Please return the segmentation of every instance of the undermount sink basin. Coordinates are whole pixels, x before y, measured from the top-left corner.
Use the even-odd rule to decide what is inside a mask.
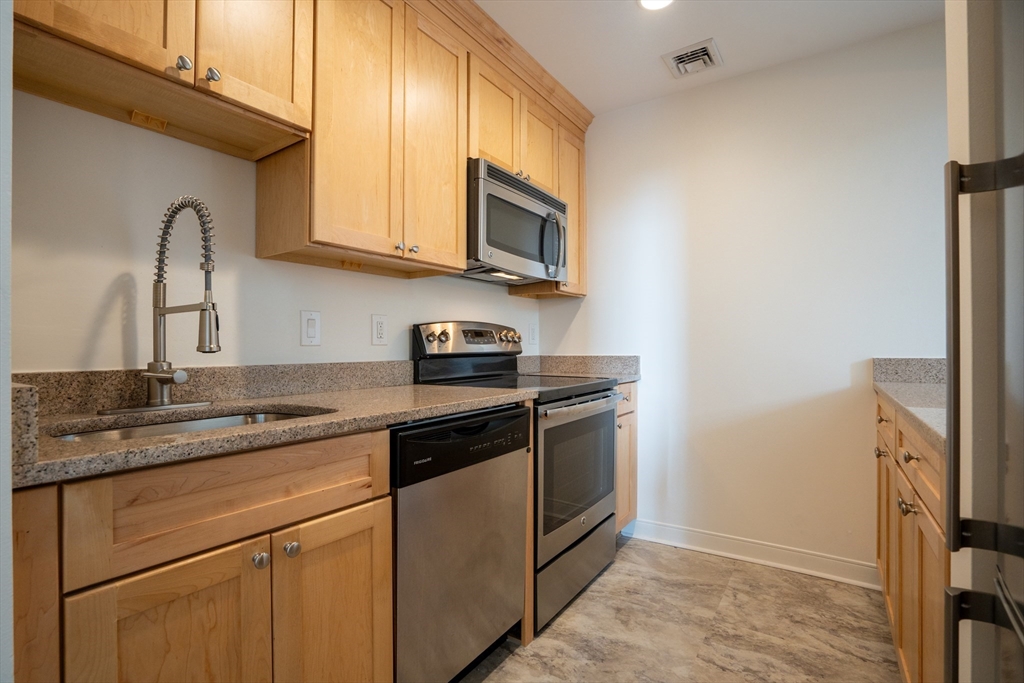
[[[263,423],[306,417],[310,415],[282,413],[257,413],[224,416],[121,428],[67,434],[55,437],[67,441],[85,441],[100,440],[115,441],[157,436],[163,436]]]

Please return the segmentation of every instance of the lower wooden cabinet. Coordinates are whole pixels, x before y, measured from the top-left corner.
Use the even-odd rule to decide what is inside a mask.
[[[384,498],[84,591],[64,599],[64,668],[66,681],[352,681],[391,681],[392,644],[391,500]]]
[[[616,471],[615,478],[616,500],[616,533],[620,532],[624,527],[637,518],[637,423],[636,400],[636,383],[630,383],[619,387],[628,400],[620,401],[617,415]]]
[[[940,683],[943,679],[944,627],[944,589],[950,579],[950,561],[942,527],[930,506],[935,504],[935,498],[930,492],[923,498],[913,483],[919,470],[908,467],[920,461],[909,459],[905,466],[898,461],[889,445],[894,435],[910,429],[901,424],[899,411],[880,403],[879,413],[888,419],[877,421],[878,433],[876,442],[877,500],[877,563],[902,677],[907,683]],[[935,462],[943,462],[938,453],[922,451],[922,457]],[[941,486],[945,468],[939,468],[940,476],[927,482],[930,487],[936,482]]]
[[[119,681],[272,681],[270,535],[265,535],[132,577],[107,584],[64,599],[65,680],[104,683]]]
[[[273,554],[274,681],[342,681],[351,682],[392,680],[392,552],[391,499],[386,498],[362,506],[317,519],[274,533],[272,537]]]

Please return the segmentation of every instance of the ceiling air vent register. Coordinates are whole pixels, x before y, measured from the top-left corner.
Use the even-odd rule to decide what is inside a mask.
[[[688,75],[724,64],[714,39],[709,39],[663,55],[662,57],[675,78],[682,78]]]

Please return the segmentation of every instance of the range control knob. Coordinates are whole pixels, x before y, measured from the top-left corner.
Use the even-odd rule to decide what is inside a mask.
[[[438,339],[442,345],[450,340],[450,333],[445,329],[438,334]]]
[[[427,342],[433,344],[436,340],[437,342],[437,334],[432,331],[426,336],[426,340]]]
[[[502,331],[499,335],[499,339],[503,342],[505,342],[509,341],[508,331]]]
[[[518,333],[514,333],[514,341],[517,343],[521,343],[522,339],[521,335]]]

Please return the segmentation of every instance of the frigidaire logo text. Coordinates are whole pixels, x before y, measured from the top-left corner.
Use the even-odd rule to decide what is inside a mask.
[[[432,460],[432,457],[422,459],[413,461],[413,464],[416,465],[423,464]]]

